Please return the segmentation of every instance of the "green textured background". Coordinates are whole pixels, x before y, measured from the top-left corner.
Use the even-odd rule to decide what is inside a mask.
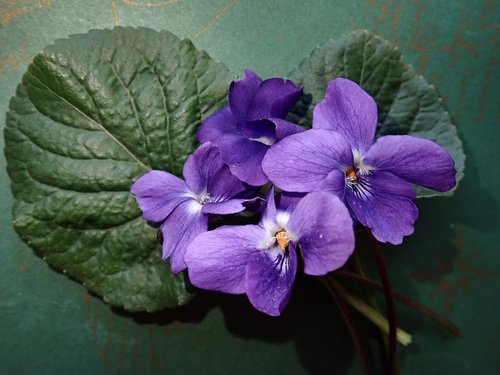
[[[439,327],[403,306],[398,309],[400,325],[413,334],[414,343],[406,348],[399,348],[402,367],[406,374],[500,374],[499,199],[500,132],[497,127],[500,118],[499,37],[500,6],[493,0],[445,1],[423,0],[327,0],[323,1],[179,0],[0,0],[0,123],[3,129],[8,102],[32,57],[53,40],[94,28],[110,28],[116,25],[144,26],[169,30],[181,37],[188,37],[236,73],[251,67],[264,77],[286,74],[317,45],[358,27],[373,31],[399,45],[406,59],[439,90],[456,123],[467,154],[465,177],[453,198],[430,199],[419,202],[421,214],[415,234],[400,247],[385,247],[395,289],[422,301],[448,317],[462,328],[465,337],[455,339]],[[2,152],[0,163],[0,373],[10,374],[107,373],[241,373],[280,374],[323,373],[359,373],[356,354],[334,307],[320,286],[308,279],[299,281],[290,306],[282,318],[273,319],[253,311],[244,298],[204,294],[187,307],[152,315],[132,315],[106,305],[99,299],[88,294],[82,286],[51,270],[16,236],[11,224],[12,197]]]

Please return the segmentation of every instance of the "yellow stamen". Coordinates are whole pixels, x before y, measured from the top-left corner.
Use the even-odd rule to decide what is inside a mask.
[[[284,252],[287,248],[290,240],[285,230],[280,230],[282,231],[277,232],[275,236],[277,242]]]
[[[348,178],[354,181],[358,179],[357,178],[356,171],[354,167],[351,167],[347,169],[345,173],[347,178]]]

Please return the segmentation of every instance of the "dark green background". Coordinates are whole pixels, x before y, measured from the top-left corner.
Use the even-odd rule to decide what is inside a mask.
[[[499,132],[496,126],[500,118],[499,39],[499,5],[495,1],[373,0],[332,1],[166,0],[1,0],[0,8],[0,122],[3,126],[9,99],[32,57],[53,40],[92,29],[128,25],[167,29],[182,37],[188,37],[240,76],[244,68],[252,68],[264,77],[286,74],[317,45],[356,28],[369,29],[399,45],[406,59],[439,90],[456,123],[467,154],[465,177],[453,198],[436,198],[418,202],[421,213],[415,234],[401,246],[385,248],[395,289],[418,299],[448,317],[463,329],[464,338],[454,338],[433,323],[404,307],[398,307],[400,326],[413,334],[413,344],[405,348],[399,347],[402,368],[406,374],[500,374],[500,304],[499,211]],[[290,307],[281,319],[273,319],[253,311],[243,297],[204,295],[185,308],[152,315],[131,315],[109,307],[78,284],[51,270],[16,236],[11,224],[11,196],[3,153],[0,161],[0,371],[7,374],[46,373],[236,373],[359,373],[356,355],[334,307],[320,286],[308,279],[299,281]]]

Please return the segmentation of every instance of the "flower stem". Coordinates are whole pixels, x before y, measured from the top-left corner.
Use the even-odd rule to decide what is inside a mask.
[[[382,365],[386,373],[389,365],[388,359],[386,354],[388,350],[388,341],[387,332],[386,332],[379,328],[380,338],[381,343],[383,344],[383,348],[381,348],[382,360]],[[369,277],[367,275],[366,266],[363,258],[359,252],[355,252],[353,259],[353,266],[355,270],[355,273],[365,277]],[[371,307],[377,311],[380,311],[379,307],[372,289],[367,288],[363,284],[362,288],[367,298],[367,302]],[[398,375],[400,375],[400,371],[398,369]]]
[[[397,334],[396,332],[397,326],[395,308],[391,285],[379,243],[368,228],[366,228],[366,232],[370,241],[372,250],[379,272],[383,286],[389,325],[389,334],[388,332],[389,340],[388,347],[389,356],[389,374],[395,374],[396,370],[396,357],[397,353],[396,338]]]
[[[328,291],[332,297],[338,308],[342,316],[351,335],[351,337],[360,357],[361,364],[366,375],[371,375],[372,373],[371,369],[369,364],[368,357],[365,345],[361,335],[360,335],[347,307],[338,292],[327,277],[320,277],[319,279],[326,287]]]
[[[336,289],[339,294],[346,302],[371,321],[383,331],[387,334],[389,333],[389,323],[379,312],[348,291],[336,281],[330,278],[329,282],[332,287]],[[412,339],[411,335],[401,329],[396,328],[396,338],[399,343],[405,346],[411,343]]]
[[[406,304],[417,311],[426,315],[445,327],[449,332],[457,336],[461,336],[463,335],[459,327],[452,323],[447,318],[440,315],[428,307],[404,295],[394,292],[393,293],[394,299]],[[336,275],[355,280],[364,285],[377,290],[383,290],[382,284],[363,276],[347,271],[340,270],[335,272]]]

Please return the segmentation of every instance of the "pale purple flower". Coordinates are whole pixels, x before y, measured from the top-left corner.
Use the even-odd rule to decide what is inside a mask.
[[[354,236],[351,217],[340,199],[332,194],[324,192],[310,193],[299,201],[296,197],[282,196],[277,208],[274,199],[274,192],[272,188],[268,196],[268,203],[259,225],[231,226],[224,226],[200,235],[190,244],[185,255],[185,260],[191,282],[201,288],[235,294],[246,294],[254,307],[263,312],[275,316],[280,315],[289,300],[297,269],[298,259],[297,246],[300,246],[305,273],[311,275],[323,275],[344,265],[354,249]]]
[[[207,231],[209,214],[230,214],[243,211],[246,203],[255,201],[241,198],[247,191],[248,186],[232,175],[229,169],[220,157],[218,148],[207,142],[198,148],[187,160],[183,169],[184,180],[164,171],[154,170],[148,172],[135,181],[131,188],[131,192],[135,195],[145,220],[156,223],[161,223],[161,230],[163,237],[163,259],[170,257],[172,270],[175,274],[185,269],[184,256],[187,247],[196,236]]]
[[[250,70],[245,70],[245,75],[243,79],[231,83],[228,94],[229,105],[214,114],[205,120],[196,135],[201,143],[209,141],[218,146],[220,150],[222,159],[230,166],[231,172],[243,181],[251,185],[260,186],[269,181],[262,171],[261,165],[262,159],[271,145],[291,134],[303,131],[304,129],[283,119],[296,103],[302,90],[291,81],[278,78],[273,78],[262,81],[256,73]]]
[[[375,101],[355,83],[346,79],[337,78],[329,83],[325,99],[316,106],[313,113],[313,129],[287,138],[270,148],[263,161],[263,171],[276,186],[284,190],[298,192],[331,191],[344,200],[352,215],[362,224],[370,228],[373,234],[379,241],[400,244],[404,236],[413,233],[413,226],[418,216],[418,210],[412,201],[416,198],[412,183],[441,192],[451,190],[456,185],[454,163],[448,152],[432,141],[412,136],[394,135],[380,137],[373,144],[377,122],[377,107]]]

